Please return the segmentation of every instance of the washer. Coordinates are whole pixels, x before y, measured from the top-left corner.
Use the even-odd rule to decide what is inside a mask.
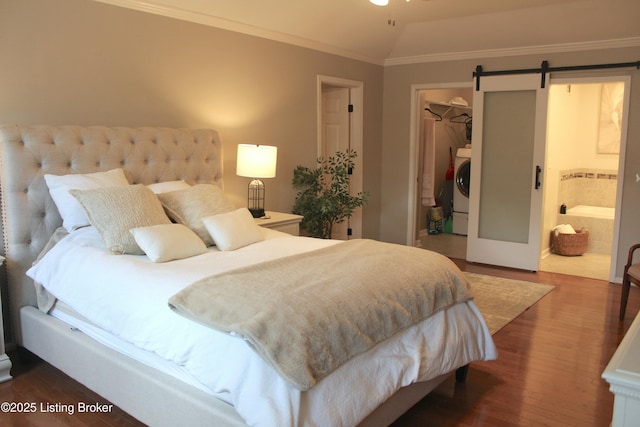
[[[452,230],[454,234],[467,235],[468,225],[469,199],[470,180],[471,158],[471,148],[461,148],[457,150],[454,165],[454,180],[453,203],[453,226]]]

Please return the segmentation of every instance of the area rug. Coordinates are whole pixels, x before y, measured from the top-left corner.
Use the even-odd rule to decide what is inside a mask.
[[[554,286],[550,285],[490,276],[474,273],[464,272],[471,284],[471,289],[474,300],[485,320],[492,335],[497,332],[537,302],[548,293],[553,290]]]

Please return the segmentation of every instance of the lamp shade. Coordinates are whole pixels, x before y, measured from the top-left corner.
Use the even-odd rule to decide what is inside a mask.
[[[264,145],[238,144],[237,157],[236,174],[239,176],[254,178],[272,178],[276,176],[277,147]]]
[[[381,6],[385,6],[388,5],[389,1],[387,0],[368,0],[375,5]]]

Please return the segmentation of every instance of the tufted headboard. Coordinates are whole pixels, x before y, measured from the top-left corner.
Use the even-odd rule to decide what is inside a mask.
[[[36,305],[35,289],[31,280],[25,274],[56,229],[61,226],[62,221],[43,178],[44,174],[60,175],[101,171],[122,168],[131,184],[145,184],[182,179],[189,183],[214,183],[222,186],[223,171],[222,144],[216,131],[204,129],[136,128],[90,126],[13,126],[0,126],[0,182],[4,252],[6,264],[10,317],[15,340],[20,344],[19,308],[26,305]]]

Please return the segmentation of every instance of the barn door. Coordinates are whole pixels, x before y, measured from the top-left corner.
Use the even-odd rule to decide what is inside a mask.
[[[548,88],[541,88],[541,74],[522,75],[486,76],[481,78],[479,89],[474,92],[473,109],[472,159],[467,254],[467,261],[538,271],[543,199],[543,179],[546,139],[546,123]]]

